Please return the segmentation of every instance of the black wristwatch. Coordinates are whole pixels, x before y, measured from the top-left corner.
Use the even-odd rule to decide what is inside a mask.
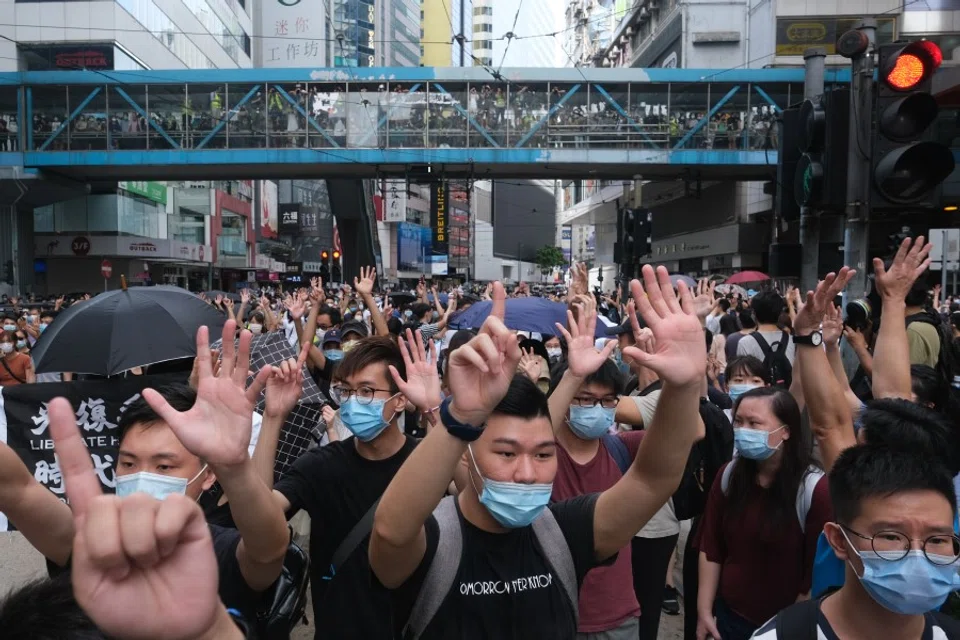
[[[795,345],[819,347],[823,342],[823,335],[821,331],[815,331],[806,336],[794,336],[793,341]]]
[[[461,440],[468,442],[472,442],[478,439],[483,432],[483,426],[479,427],[459,422],[451,414],[449,408],[453,400],[453,397],[448,397],[441,402],[439,410],[440,421],[450,434]]]

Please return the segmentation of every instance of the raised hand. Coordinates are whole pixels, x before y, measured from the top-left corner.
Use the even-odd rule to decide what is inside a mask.
[[[272,373],[266,380],[265,405],[264,414],[273,417],[284,418],[290,413],[300,400],[302,394],[303,380],[303,369],[311,344],[307,340],[303,345],[297,359],[287,359],[278,366],[273,368]]]
[[[612,353],[616,345],[615,341],[608,341],[601,352],[595,348],[595,333],[597,320],[596,305],[594,298],[588,295],[576,296],[573,306],[578,308],[577,318],[572,311],[567,310],[569,331],[557,322],[557,329],[567,342],[568,348],[567,358],[570,374],[581,378],[586,377],[598,370]]]
[[[535,383],[539,381],[541,370],[541,366],[540,357],[535,354],[532,348],[528,350],[524,350],[519,365],[519,369],[522,374],[526,376]]]
[[[843,327],[843,335],[853,349],[859,352],[867,349],[868,345],[865,337],[861,332],[851,327]]]
[[[828,310],[832,305],[834,299],[857,272],[844,266],[839,273],[830,273],[818,284],[816,291],[807,293],[806,301],[799,310],[794,320],[794,331],[796,335],[803,336],[818,330]]]
[[[873,259],[876,286],[884,301],[901,302],[905,300],[915,281],[929,266],[931,261],[929,254],[932,247],[931,243],[924,243],[924,236],[919,236],[915,241],[909,238],[904,239],[889,269],[885,268],[882,260],[878,258]]]
[[[228,310],[232,310],[234,307],[234,301],[230,298],[228,297],[223,299],[223,304]]]
[[[249,305],[251,298],[251,294],[248,288],[244,288],[240,290],[241,304],[244,305]]]
[[[75,599],[101,630],[110,637],[123,638],[181,640],[219,636],[210,632],[221,625],[226,638],[232,638],[223,622],[229,622],[218,595],[217,567],[208,526],[198,505],[184,495],[171,495],[161,502],[140,492],[124,499],[111,495],[103,495],[90,456],[79,431],[71,405],[64,398],[55,398],[48,405],[50,428],[75,523],[71,576]]]
[[[218,294],[215,299],[215,303],[217,307],[221,307],[223,305],[224,301],[224,296]],[[206,300],[206,296],[204,294],[203,298]]]
[[[483,425],[490,414],[505,395],[515,374],[521,355],[515,335],[503,325],[502,316],[506,298],[502,283],[496,282],[493,289],[493,309],[484,323],[478,336],[452,353],[448,367],[449,386],[454,399],[450,410],[456,419],[477,426]]]
[[[634,279],[630,285],[633,301],[653,335],[655,343],[654,350],[649,353],[635,347],[626,347],[624,354],[643,366],[657,373],[665,383],[681,386],[701,383],[706,369],[706,347],[702,325],[697,317],[691,292],[685,283],[679,282],[679,300],[674,290],[667,271],[664,267],[658,267],[656,271],[649,265],[645,265],[642,270],[644,285]],[[628,308],[634,333],[640,334],[639,323],[634,310]]]
[[[361,267],[360,279],[354,277],[354,287],[358,293],[364,296],[372,295],[376,279],[376,271],[375,267]]]
[[[298,293],[297,296],[288,295],[284,301],[284,305],[294,320],[300,320],[306,311],[305,301]]]
[[[717,301],[714,294],[716,283],[705,279],[699,279],[697,286],[697,295],[694,299],[694,305],[696,310],[696,314],[701,321],[705,320],[717,305]]]
[[[176,411],[156,390],[144,389],[143,398],[171,428],[182,444],[192,453],[209,463],[215,470],[219,466],[228,467],[244,463],[249,459],[248,452],[251,436],[253,410],[268,377],[274,372],[267,366],[259,372],[250,387],[246,388],[250,358],[251,333],[245,329],[240,335],[238,353],[234,344],[236,321],[228,320],[223,327],[222,342],[222,357],[219,375],[214,377],[210,354],[208,327],[198,329],[197,337],[198,369],[197,398],[193,407],[187,412]]]
[[[424,345],[421,334],[407,329],[405,339],[400,339],[400,347],[403,357],[407,376],[405,381],[393,365],[389,365],[389,371],[402,394],[421,412],[427,412],[439,406],[442,400],[440,379],[436,364],[437,354],[434,342],[429,340],[428,348]]]

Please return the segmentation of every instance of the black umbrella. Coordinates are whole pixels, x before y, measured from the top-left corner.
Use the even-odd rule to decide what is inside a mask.
[[[396,293],[391,293],[389,296],[392,305],[396,308],[413,302],[418,299],[416,295],[404,292],[398,292]]]
[[[151,286],[117,290],[104,293],[65,309],[40,337],[32,350],[36,373],[68,372],[109,376],[137,367],[196,355],[196,332],[200,326],[207,325],[214,336],[221,331],[227,318],[187,290],[172,286]]]

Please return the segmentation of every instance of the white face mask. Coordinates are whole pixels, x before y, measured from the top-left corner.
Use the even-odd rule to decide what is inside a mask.
[[[263,325],[259,324],[251,324],[247,326],[254,335],[258,335],[262,333]]]
[[[116,477],[116,495],[122,498],[138,492],[145,493],[158,500],[163,500],[169,495],[176,494],[185,495],[187,487],[200,477],[208,469],[205,463],[200,471],[190,480],[146,472],[140,472]]]
[[[0,353],[3,353],[4,355],[9,354],[14,351],[14,343],[5,342],[0,344]]]
[[[548,358],[553,359],[560,358],[562,354],[562,349],[559,347],[551,347],[547,349]]]

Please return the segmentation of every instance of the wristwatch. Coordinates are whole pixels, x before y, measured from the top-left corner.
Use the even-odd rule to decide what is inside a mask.
[[[821,331],[815,331],[806,336],[794,336],[793,341],[795,345],[820,347],[823,342],[823,335]]]
[[[483,432],[483,426],[479,427],[459,422],[451,414],[449,408],[453,400],[453,397],[447,397],[440,405],[439,409],[440,421],[450,434],[457,438],[466,442],[472,442],[478,439]]]

